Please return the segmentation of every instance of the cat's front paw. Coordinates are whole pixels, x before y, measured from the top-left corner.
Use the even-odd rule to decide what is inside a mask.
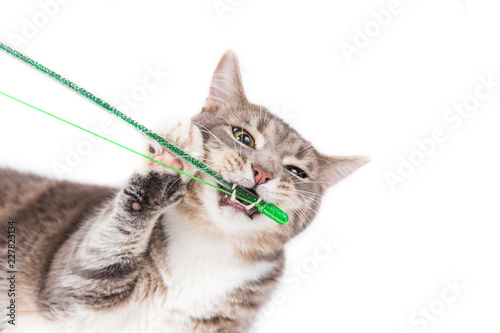
[[[157,133],[170,142],[176,145],[197,159],[202,159],[204,155],[203,141],[201,133],[198,127],[191,123],[189,119],[170,121],[163,126]],[[176,171],[166,167],[162,163],[184,172],[193,175],[197,172],[196,168],[192,166],[181,158],[176,156],[158,143],[152,140],[148,140],[146,147],[148,155],[162,164],[149,160],[144,160],[139,168],[138,172],[144,175],[152,171],[163,172],[174,175],[179,175]],[[186,182],[191,179],[185,175],[181,175],[182,182]]]
[[[148,140],[146,144],[146,154],[158,162],[143,158],[138,168],[136,173],[132,176],[124,190],[125,200],[125,205],[132,211],[140,213],[148,211],[153,212],[158,212],[172,204],[181,200],[186,192],[188,182],[191,178],[163,165],[164,164],[176,169],[193,175],[197,172],[196,168],[170,152],[155,141]],[[200,130],[188,120],[181,120],[177,121],[169,122],[164,126],[157,133],[161,136],[190,154],[197,159],[203,158],[204,154],[202,136]]]

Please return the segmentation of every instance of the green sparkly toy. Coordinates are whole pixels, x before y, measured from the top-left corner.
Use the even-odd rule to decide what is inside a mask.
[[[0,43],[0,49],[38,70],[44,73],[107,111],[111,114],[121,119],[133,127],[142,134],[154,140],[173,153],[209,176],[223,186],[236,192],[236,197],[241,200],[251,204],[254,204],[258,211],[281,225],[288,224],[289,217],[285,212],[276,206],[262,201],[253,194],[241,187],[226,180],[215,171],[202,162],[196,159],[180,148],[147,128],[101,99],[62,76],[17,51],[12,49],[4,44]],[[231,192],[186,173],[182,171],[155,160],[148,156],[140,153],[117,143],[63,119],[17,99],[7,94],[0,92],[0,94],[15,100],[62,121],[135,153],[176,171],[230,195],[233,194]]]

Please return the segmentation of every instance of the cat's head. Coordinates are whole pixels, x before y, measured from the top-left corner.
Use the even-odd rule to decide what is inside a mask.
[[[288,213],[290,220],[288,225],[280,225],[253,209],[249,210],[245,209],[246,203],[238,201],[233,202],[229,196],[215,189],[197,182],[191,186],[187,200],[202,207],[204,223],[221,233],[229,236],[267,240],[277,243],[283,243],[303,230],[310,224],[317,212],[325,190],[369,161],[366,157],[332,157],[320,153],[294,129],[264,107],[253,104],[247,101],[242,84],[238,62],[234,53],[228,51],[222,58],[215,71],[210,88],[209,96],[201,113],[192,118],[192,122],[202,130],[205,147],[205,163],[218,172],[227,180],[253,191],[265,201],[276,205]],[[205,175],[204,180],[215,182]]]

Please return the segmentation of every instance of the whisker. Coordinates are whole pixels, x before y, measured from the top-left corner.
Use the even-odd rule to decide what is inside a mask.
[[[305,207],[309,209],[315,213],[317,214],[318,212],[311,207],[307,204],[299,200],[298,198],[290,197],[292,199],[296,200],[300,202],[304,205],[305,205]]]
[[[288,200],[288,204],[292,207],[292,211],[299,217],[302,224],[306,226],[306,227],[312,223],[311,219],[307,217],[303,211],[295,207],[298,206],[292,202],[289,202]],[[291,199],[292,199],[292,197],[288,198]]]

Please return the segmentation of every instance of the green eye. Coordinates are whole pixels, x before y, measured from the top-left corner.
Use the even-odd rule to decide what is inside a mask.
[[[295,166],[289,165],[288,165],[284,167],[290,172],[298,177],[303,178],[307,178],[307,174],[301,169]]]
[[[254,140],[252,136],[246,131],[241,128],[234,127],[232,130],[234,138],[238,141],[245,145],[246,145],[251,148],[254,148]]]

